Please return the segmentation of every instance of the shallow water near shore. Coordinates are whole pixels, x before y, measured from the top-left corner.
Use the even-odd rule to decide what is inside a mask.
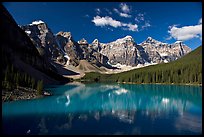
[[[144,85],[124,84],[111,84],[94,83],[90,84],[70,84],[58,86],[48,86],[47,89],[52,91],[53,96],[50,96],[33,100],[23,100],[12,102],[5,102],[2,106],[2,127],[4,134],[66,134],[202,134],[202,87],[196,86],[166,85],[142,84]]]

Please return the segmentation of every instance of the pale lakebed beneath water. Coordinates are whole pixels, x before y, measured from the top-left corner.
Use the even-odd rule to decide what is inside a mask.
[[[90,84],[79,84],[55,85],[47,87],[47,89],[51,90],[54,95],[38,99],[30,100],[23,100],[12,102],[7,102],[2,104],[2,126],[3,134],[85,134],[162,134],[202,134],[202,87],[196,86],[167,85],[147,84],[113,84],[94,83]]]

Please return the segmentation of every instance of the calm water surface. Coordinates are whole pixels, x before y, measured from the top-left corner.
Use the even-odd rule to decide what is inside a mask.
[[[23,100],[19,101],[3,103],[2,108],[2,125],[4,134],[202,134],[202,87],[194,86],[159,85],[143,85],[121,84],[101,84],[98,83],[94,84],[69,84],[61,86],[51,86],[46,89],[51,89],[53,96],[27,101]]]

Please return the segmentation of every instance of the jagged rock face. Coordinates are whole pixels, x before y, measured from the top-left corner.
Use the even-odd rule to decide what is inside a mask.
[[[82,49],[83,59],[87,60],[89,62],[98,66],[102,66],[107,65],[108,59],[107,57],[98,52],[100,50],[96,49],[100,47],[99,46],[99,42],[95,40],[95,43],[93,44],[97,44],[98,42],[98,46],[98,47],[96,47],[97,45],[89,44],[88,43],[84,38],[82,40],[78,41],[78,43],[81,49]]]
[[[151,62],[149,58],[147,53],[145,51],[143,47],[139,45],[136,45],[137,54],[136,59],[136,64],[145,64],[147,62]]]
[[[67,43],[64,48],[65,51],[70,58],[70,64],[74,66],[80,65],[79,64],[79,60],[83,59],[82,58],[83,53],[82,55],[82,49],[80,48],[78,44],[71,41]]]
[[[27,34],[31,39],[35,45],[38,49],[44,50],[46,57],[55,58],[56,58],[62,54],[61,50],[60,52],[60,46],[59,48],[55,39],[55,37],[51,30],[48,28],[47,24],[40,20],[41,21],[35,21],[28,25],[22,26],[21,27]]]
[[[60,44],[64,51],[70,58],[69,64],[75,66],[79,65],[79,60],[83,60],[84,59],[93,64],[95,64],[98,66],[100,66],[102,63],[103,65],[107,64],[108,60],[109,59],[97,51],[93,45],[88,43],[84,38],[77,42],[73,39],[70,32],[58,32],[56,38],[57,40]]]
[[[57,33],[56,37],[56,41],[58,42],[60,46],[63,51],[64,52],[65,52],[70,59],[69,60],[69,64],[70,64],[74,66],[75,66],[79,65],[79,60],[83,59],[83,53],[82,53],[83,51],[78,43],[75,41],[74,40],[70,32],[64,32],[60,31],[62,32]]]
[[[67,37],[60,33],[57,33],[56,38],[56,43],[57,41],[60,46],[62,50],[63,49],[64,50],[65,45],[70,41],[69,38],[70,37]]]
[[[113,42],[106,44],[101,44],[101,49],[100,53],[101,53],[109,58],[110,65],[111,64],[115,64],[119,63],[121,64],[132,65],[132,66],[136,65],[137,61],[137,53],[136,44],[131,36],[126,36],[125,38],[119,39]]]
[[[145,41],[140,44],[136,44],[131,36],[127,36],[123,38],[122,38],[110,43],[105,44],[101,43],[98,42],[98,40],[94,40],[93,44],[98,51],[104,55],[108,57],[109,61],[110,64],[114,65],[118,63],[122,64],[123,65],[128,65],[135,66],[139,64],[152,63],[161,63],[165,62],[166,63],[177,59],[183,56],[191,51],[191,49],[187,46],[181,42],[176,42],[172,44],[163,43],[159,41],[155,40],[150,37],[148,37]]]
[[[152,63],[156,63],[169,62],[177,59],[183,56],[191,51],[191,49],[181,42],[176,42],[172,44],[164,43],[158,41],[153,39],[150,37],[148,37],[147,40],[146,40],[139,45],[142,46],[147,54],[148,54],[148,58]]]
[[[83,38],[79,41],[77,42],[81,45],[88,45],[88,42]]]
[[[98,40],[99,39],[95,39],[92,43],[93,44],[91,44],[93,49],[98,52],[100,52],[101,48],[100,43]]]
[[[61,31],[56,34],[57,35],[62,36],[70,40],[72,39],[72,37],[71,32],[65,32]]]
[[[79,65],[79,60],[86,60],[89,62],[98,66],[105,66],[108,64],[114,65],[118,64],[124,65],[137,66],[138,64],[161,63],[165,62],[166,63],[177,59],[190,52],[192,50],[180,41],[176,42],[172,44],[164,43],[161,42],[149,37],[143,42],[141,44],[137,44],[131,36],[127,36],[123,38],[118,39],[115,41],[106,44],[104,43],[100,43],[98,39],[96,39],[90,44],[83,38],[77,42],[73,38],[70,32],[65,32],[61,31],[54,35],[44,22],[40,21],[35,21],[31,24],[27,25],[21,27],[27,34],[31,39],[38,49],[41,54],[59,60],[64,64],[70,64],[75,66]]]

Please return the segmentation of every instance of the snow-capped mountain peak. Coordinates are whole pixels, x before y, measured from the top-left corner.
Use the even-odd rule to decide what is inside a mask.
[[[98,44],[99,43],[98,39],[94,39],[94,41],[92,43]]]
[[[128,36],[123,37],[125,38],[120,38],[113,42],[113,43],[120,44],[128,42],[134,42],[134,38],[133,40],[132,36],[126,35]]]
[[[151,37],[149,37],[143,42],[153,44],[162,44],[162,42],[156,40]]]
[[[151,41],[152,39],[152,37],[148,37],[147,40]]]
[[[179,44],[183,42],[184,41],[176,41],[175,44]]]
[[[34,21],[30,24],[28,25],[38,25],[44,23],[46,23],[41,20],[37,20],[35,21]]]

